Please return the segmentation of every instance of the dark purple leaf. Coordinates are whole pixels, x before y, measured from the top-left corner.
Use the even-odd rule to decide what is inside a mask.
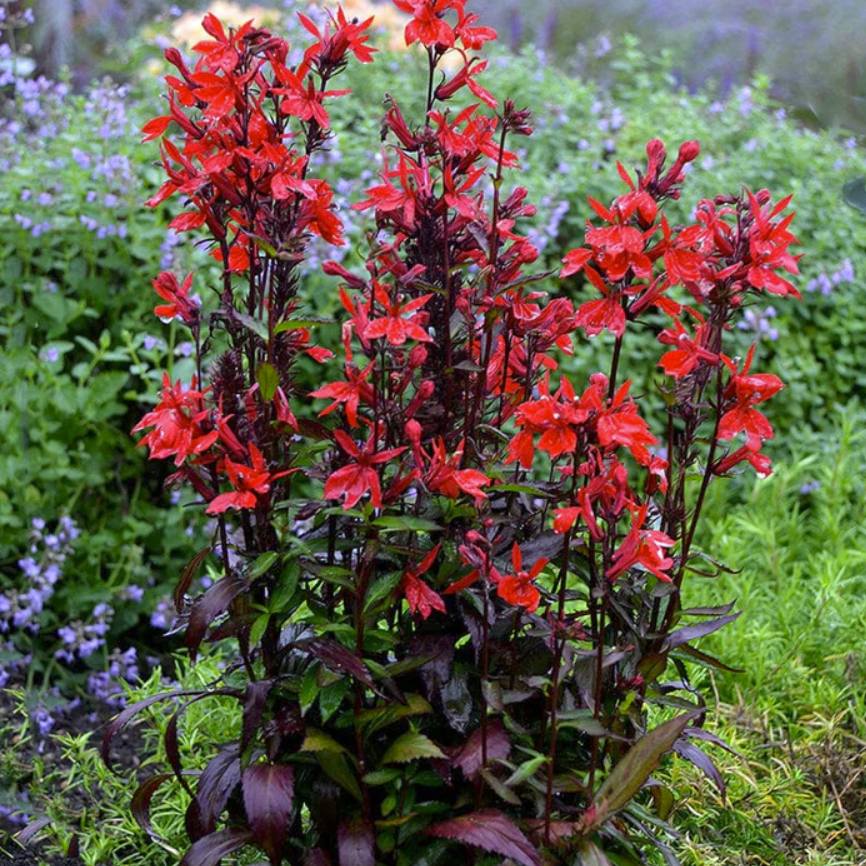
[[[218,866],[224,857],[236,851],[251,841],[252,835],[249,831],[235,828],[231,828],[214,833],[204,837],[193,844],[182,860],[181,866]]]
[[[46,817],[41,817],[31,821],[21,830],[16,835],[16,840],[22,844],[25,844],[31,840],[43,829],[51,823],[50,819]]]
[[[330,858],[324,850],[320,848],[316,848],[308,852],[304,860],[304,866],[333,866]]]
[[[339,673],[346,673],[353,677],[370,689],[377,690],[370,671],[356,654],[338,642],[324,638],[317,638],[308,642],[300,642],[298,646],[306,649],[332,671]]]
[[[273,685],[273,680],[261,680],[251,683],[247,687],[244,702],[241,742],[241,751],[245,750],[252,740],[260,724],[268,696]]]
[[[163,773],[151,776],[138,787],[133,796],[130,808],[134,818],[144,832],[152,839],[158,838],[150,822],[150,809],[151,801],[156,791],[167,781],[175,778],[173,773]]]
[[[200,691],[175,690],[148,697],[126,708],[113,719],[107,726],[102,738],[101,749],[101,755],[106,766],[111,767],[110,748],[113,739],[138,713],[160,701],[177,697],[201,694]]]
[[[199,598],[195,601],[191,609],[186,634],[185,642],[193,659],[209,627],[217,617],[226,611],[237,596],[247,589],[247,584],[244,579],[237,575],[231,574],[216,582]]]
[[[258,763],[245,768],[242,778],[243,798],[248,820],[254,834],[256,842],[268,856],[273,866],[279,866],[282,859],[282,851],[288,832],[292,814],[294,787],[294,774],[292,766]]]
[[[187,564],[184,568],[174,590],[173,596],[175,608],[178,614],[182,613],[185,605],[185,597],[193,580],[207,557],[211,552],[211,547],[206,547],[197,553]]]
[[[194,703],[216,695],[221,692],[205,692],[197,695],[182,705],[172,716],[167,724],[163,739],[167,759],[178,780],[190,796],[194,797],[192,791],[184,776],[186,775],[182,768],[181,764],[178,734],[178,728],[179,720],[188,708]]]
[[[708,742],[723,748],[731,754],[743,759],[743,756],[717,735],[700,727],[693,726],[686,729],[685,734],[690,737]]]
[[[341,822],[338,831],[338,844],[339,866],[375,866],[375,838],[372,825],[360,819]]]
[[[189,836],[195,840],[211,834],[216,830],[217,821],[225,808],[234,790],[240,782],[241,774],[238,746],[234,745],[225,748],[210,761],[199,778],[195,798],[191,801],[186,814],[186,825]]]
[[[662,650],[667,651],[688,643],[693,640],[703,637],[716,631],[737,619],[741,613],[738,613],[690,625],[673,632],[666,637],[662,645]]]
[[[482,730],[478,729],[471,734],[464,745],[453,757],[454,764],[459,767],[466,778],[475,780],[483,766],[483,741]],[[510,753],[510,740],[501,723],[493,720],[487,727],[487,758],[489,763],[498,759],[506,759]]]
[[[427,829],[427,833],[435,837],[455,841],[507,857],[524,866],[540,866],[541,861],[538,851],[515,824],[505,814],[493,809],[486,809],[435,824]]]
[[[701,664],[731,673],[744,673],[744,670],[730,666],[713,656],[709,654],[690,646],[686,645],[679,648],[679,651],[686,654]]]
[[[724,800],[726,794],[726,785],[720,772],[708,755],[696,746],[683,739],[681,739],[674,744],[673,748],[676,753],[687,760],[704,773],[715,785]]]
[[[733,601],[727,604],[719,606],[701,607],[695,607],[682,610],[680,615],[687,616],[691,615],[700,616],[722,616],[730,613],[737,601]]]

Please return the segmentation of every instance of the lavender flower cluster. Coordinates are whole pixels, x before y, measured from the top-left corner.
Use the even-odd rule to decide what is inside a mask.
[[[853,264],[850,259],[846,257],[836,270],[830,273],[823,272],[809,281],[805,286],[805,290],[812,293],[817,292],[826,297],[832,294],[833,290],[842,283],[852,283],[855,279],[855,272]]]
[[[48,531],[46,521],[42,518],[34,518],[31,525],[28,555],[18,560],[18,569],[26,580],[26,588],[12,588],[0,594],[0,633],[8,634],[14,631],[22,631],[33,635],[40,631],[40,616],[61,577],[64,563],[73,550],[74,543],[80,532],[72,518],[63,515],[53,531]],[[0,686],[9,672],[0,667]]]
[[[138,200],[138,178],[129,157],[120,151],[120,143],[134,141],[134,125],[127,113],[128,90],[107,80],[94,84],[85,95],[83,105],[70,94],[69,85],[40,76],[33,78],[16,71],[17,65],[8,45],[0,43],[0,85],[10,93],[0,109],[0,172],[8,176],[0,199],[8,197],[4,210],[9,212],[15,225],[36,239],[67,227],[71,221],[76,221],[99,239],[127,237],[127,209]],[[82,144],[76,148],[57,150],[56,143],[62,140],[76,117],[87,118],[88,134],[76,136]],[[39,162],[39,171],[34,174],[32,162],[36,158]],[[32,181],[33,176],[39,178],[38,186]]]
[[[778,313],[772,305],[761,310],[751,307],[744,310],[742,319],[738,322],[737,327],[741,330],[748,332],[751,340],[765,338],[774,341],[779,339],[779,331],[772,323]]]

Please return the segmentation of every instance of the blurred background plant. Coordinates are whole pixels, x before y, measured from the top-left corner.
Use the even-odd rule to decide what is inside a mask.
[[[862,783],[838,776],[864,738],[862,696],[854,684],[866,665],[862,648],[862,474],[866,449],[854,431],[864,418],[866,219],[860,210],[866,162],[860,143],[866,82],[859,38],[866,24],[866,6],[854,0],[728,3],[545,0],[532,5],[478,1],[478,10],[495,19],[520,56],[500,51],[487,74],[500,92],[533,109],[537,131],[524,155],[525,181],[539,207],[531,235],[550,269],[579,238],[590,209],[574,189],[608,200],[618,188],[615,162],[635,163],[645,140],[699,138],[703,146],[681,214],[702,194],[737,181],[794,193],[803,252],[802,304],[749,309],[741,335],[743,347],[758,336],[761,368],[775,371],[789,384],[772,417],[781,440],[800,444],[773,455],[781,468],[769,482],[735,484],[713,503],[714,542],[742,572],[706,586],[707,600],[738,595],[746,613],[714,649],[748,673],[716,682],[727,708],[717,722],[749,760],[725,759],[732,781],[730,802],[707,805],[705,790],[680,816],[691,863],[727,863],[754,844],[754,863],[858,864],[856,828],[863,826]],[[157,466],[146,466],[128,433],[161,369],[190,378],[189,346],[157,330],[149,279],[162,268],[189,269],[168,226],[173,213],[141,207],[158,183],[152,147],[138,145],[137,129],[157,106],[162,47],[183,37],[195,41],[203,4],[160,0],[0,0],[0,339],[0,688],[15,688],[17,698],[0,697],[0,717],[20,708],[15,730],[38,756],[54,732],[86,730],[126,695],[123,683],[146,675],[158,661],[174,677],[171,601],[167,591],[204,528],[176,518]],[[403,73],[399,18],[388,9],[378,44],[389,48],[371,65],[352,69],[355,100],[333,105],[333,126],[354,132],[333,142],[321,173],[333,183],[350,242],[342,251],[348,267],[359,266],[360,225],[351,210],[383,159],[376,146],[381,108],[369,95],[389,91],[410,109],[413,86]],[[42,780],[31,762],[0,765],[0,815],[19,821],[34,809],[20,799]],[[299,3],[258,1],[257,10],[219,0],[214,11],[232,22],[267,13],[275,29],[292,32]],[[313,266],[302,289],[314,313],[331,313],[336,300]],[[348,12],[365,15],[373,0],[346,0]],[[595,368],[592,352],[573,360],[577,373]],[[59,827],[97,819],[94,805],[84,818],[65,816]],[[99,772],[78,753],[80,771],[93,781]],[[674,771],[678,787],[695,783],[685,769]]]

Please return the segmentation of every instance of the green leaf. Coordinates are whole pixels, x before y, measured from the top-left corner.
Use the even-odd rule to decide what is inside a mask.
[[[300,320],[296,319],[292,320],[288,320],[280,323],[274,328],[274,333],[277,334],[292,330],[307,329],[322,324],[334,324],[333,320],[322,318],[309,318]]]
[[[306,668],[299,692],[299,700],[302,713],[304,716],[315,701],[319,691],[319,687],[317,675],[318,665],[314,664]]]
[[[384,768],[368,773],[363,777],[363,781],[368,785],[373,786],[385,785],[401,777],[403,771],[393,768]]]
[[[358,782],[346,755],[332,752],[322,752],[315,755],[325,773],[334,781],[360,802],[363,798]]]
[[[606,779],[595,796],[595,803],[597,810],[596,825],[603,823],[609,816],[626,806],[638,792],[658,765],[663,755],[671,749],[693,717],[690,712],[672,719],[649,732],[639,739],[616,765]]]
[[[266,344],[269,339],[268,330],[266,324],[260,320],[256,319],[249,315],[235,311],[234,315],[242,325],[262,339]]]
[[[350,679],[344,677],[321,690],[319,694],[319,702],[322,724],[326,723],[337,710],[351,687]]]
[[[446,756],[434,742],[421,733],[410,731],[399,737],[390,745],[382,759],[382,764],[397,763],[404,763],[424,758],[445,758]]]
[[[258,367],[256,373],[256,378],[262,398],[267,402],[273,400],[277,388],[279,384],[279,376],[274,366],[267,362],[263,362]]]
[[[341,744],[328,734],[317,728],[307,727],[305,738],[301,746],[300,751],[313,752],[329,752],[338,754],[345,753],[346,749]]]
[[[254,646],[259,643],[267,627],[270,618],[269,614],[266,613],[261,615],[254,621],[250,631],[249,639],[251,644]]]
[[[272,567],[279,557],[278,553],[274,551],[269,551],[259,555],[253,563],[249,571],[249,577],[254,579],[260,577],[268,571]]]
[[[280,612],[284,610],[296,592],[300,576],[300,563],[296,560],[290,560],[282,571],[279,581],[269,601],[268,609],[273,612]]]
[[[518,766],[504,784],[509,787],[513,787],[532,777],[547,761],[546,755],[538,755],[524,762]]]
[[[383,528],[383,532],[401,531],[422,532],[428,532],[439,531],[443,528],[434,522],[421,518],[414,517],[409,515],[392,515],[379,518],[374,521],[372,525]]]

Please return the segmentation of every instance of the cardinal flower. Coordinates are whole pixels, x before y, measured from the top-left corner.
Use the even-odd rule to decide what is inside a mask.
[[[338,446],[354,460],[330,475],[325,484],[324,495],[327,499],[343,499],[343,509],[350,509],[369,491],[371,503],[377,508],[382,508],[382,499],[379,472],[376,467],[389,461],[403,452],[405,447],[393,448],[380,451],[375,451],[377,436],[372,433],[362,451],[345,432],[338,430],[334,433]]]
[[[346,371],[347,381],[343,381],[330,383],[312,392],[310,396],[317,398],[325,398],[334,400],[331,404],[319,413],[319,417],[327,415],[343,404],[347,421],[353,427],[358,427],[358,420],[357,411],[362,400],[366,403],[372,403],[374,395],[371,385],[366,381],[372,373],[374,364],[372,360],[362,372],[347,364]]]
[[[673,564],[673,559],[666,555],[666,550],[674,545],[674,540],[661,531],[643,528],[649,507],[644,503],[633,517],[632,527],[621,545],[614,554],[612,563],[606,574],[607,578],[612,581],[637,564],[663,582],[670,582],[671,578],[667,573]]]
[[[176,318],[188,325],[194,324],[198,318],[198,299],[189,295],[193,278],[192,274],[187,275],[183,283],[179,284],[177,278],[170,272],[165,271],[152,281],[153,288],[160,297],[168,303],[154,307],[154,313],[164,322],[170,322]]]
[[[438,555],[442,544],[438,544],[428,552],[421,562],[404,573],[402,583],[402,590],[412,613],[420,613],[422,619],[427,619],[434,609],[444,614],[446,608],[443,599],[420,577],[430,570]]]
[[[512,548],[512,564],[514,573],[500,577],[497,586],[497,595],[508,603],[525,608],[530,613],[534,612],[539,606],[541,594],[533,582],[548,563],[547,559],[541,558],[527,571],[523,569],[522,554],[519,545],[515,542]]]
[[[749,374],[756,346],[752,345],[742,367],[739,371],[729,358],[723,357],[725,364],[733,372],[725,391],[725,397],[734,404],[722,417],[719,424],[718,435],[719,440],[731,440],[741,432],[745,433],[747,442],[753,446],[753,450],[758,450],[754,445],[774,436],[773,428],[765,416],[753,406],[767,400],[784,387],[782,381],[773,374]]]
[[[218,429],[206,430],[201,425],[209,414],[204,404],[203,393],[195,388],[195,384],[186,390],[180,381],[172,385],[167,374],[164,374],[161,402],[150,412],[145,415],[133,429],[132,433],[151,428],[138,443],[149,447],[151,459],[163,459],[173,456],[175,465],[179,466],[188,458],[202,454],[218,440]]]
[[[273,481],[288,474],[291,470],[270,474],[263,455],[254,443],[250,443],[248,447],[250,465],[236,462],[227,457],[222,460],[220,466],[225,472],[232,487],[232,491],[218,495],[209,504],[206,510],[211,515],[220,514],[230,509],[243,510],[255,508],[260,497],[268,493]]]
[[[391,346],[402,346],[409,338],[422,342],[434,342],[421,325],[422,315],[416,312],[428,302],[433,294],[426,294],[402,304],[397,295],[392,299],[387,290],[381,283],[374,281],[374,291],[376,300],[385,311],[385,316],[370,319],[363,336],[367,339],[385,337]]]

